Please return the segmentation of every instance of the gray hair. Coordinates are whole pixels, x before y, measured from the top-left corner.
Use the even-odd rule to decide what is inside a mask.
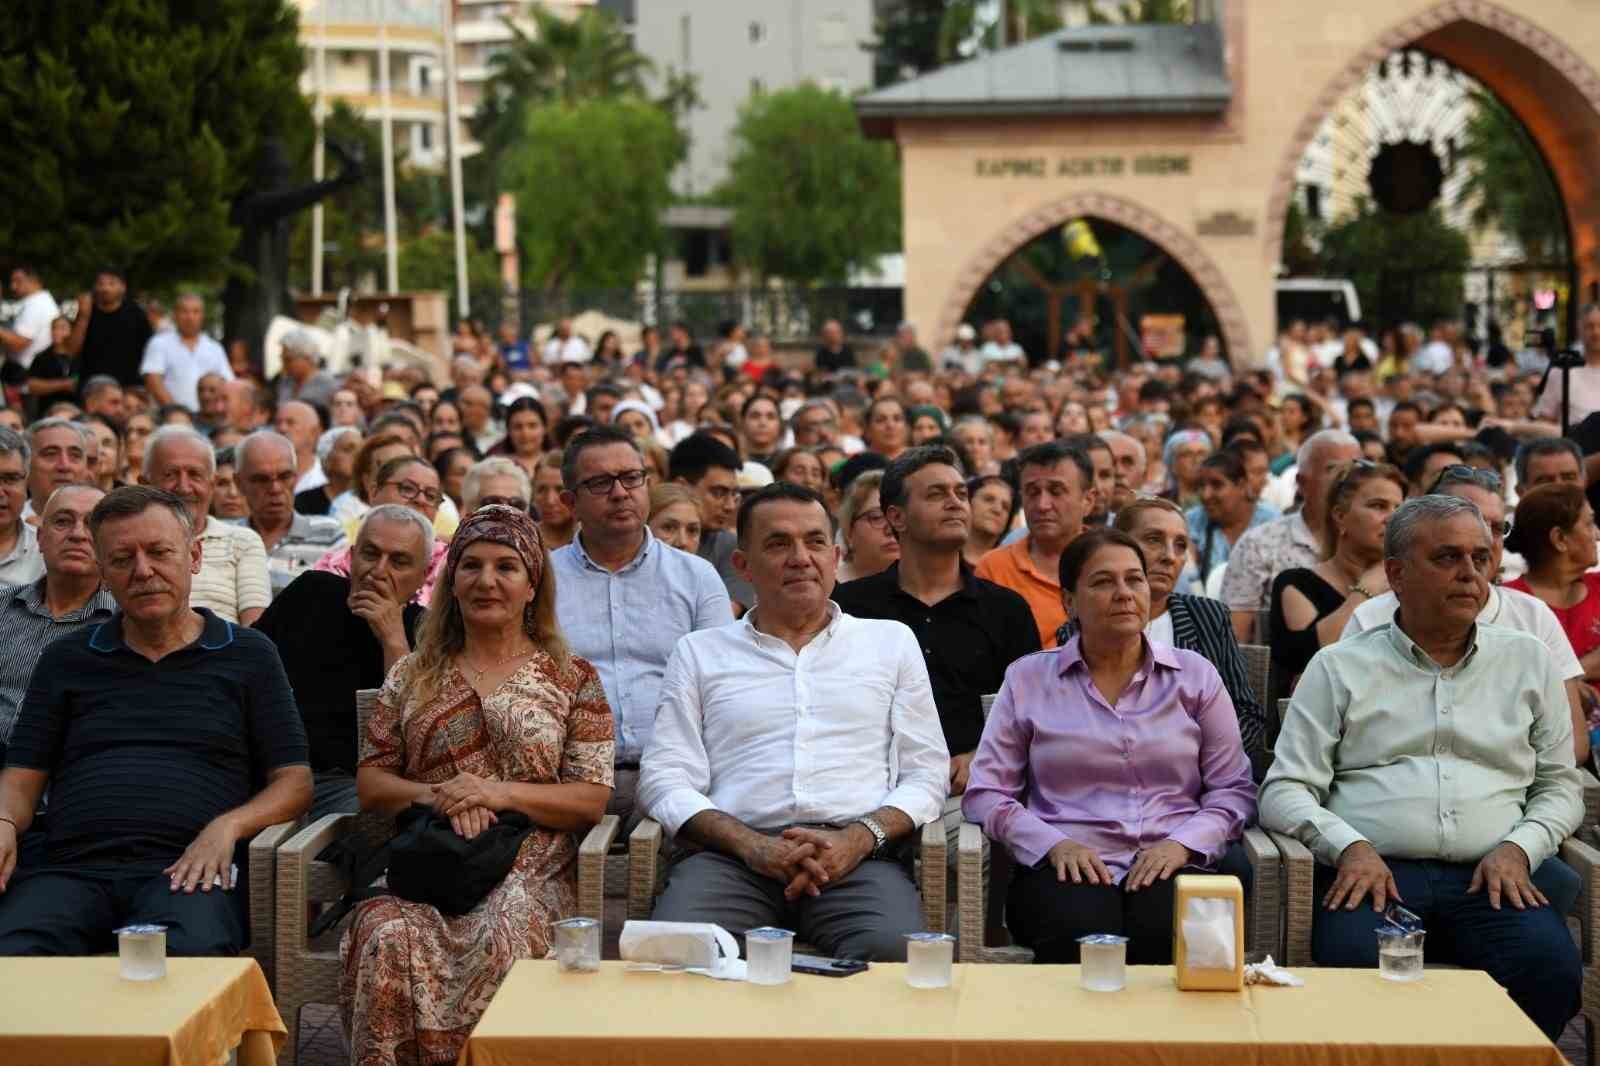
[[[182,441],[192,443],[204,454],[209,474],[214,477],[216,470],[215,451],[210,441],[191,426],[174,424],[161,426],[147,438],[144,448],[142,469],[147,473],[151,470],[153,457],[156,451],[162,444],[175,441]]]
[[[98,535],[104,522],[138,516],[153,508],[163,509],[174,516],[183,530],[186,542],[192,541],[195,534],[194,522],[185,503],[177,496],[164,490],[144,485],[121,486],[108,493],[96,504],[89,518],[90,534],[95,540],[98,553]]]
[[[396,504],[382,504],[369,509],[362,518],[357,533],[356,542],[359,543],[371,523],[378,520],[396,523],[409,523],[422,532],[424,563],[434,548],[435,531],[428,519],[419,512],[407,506]]]
[[[287,352],[293,351],[314,359],[320,356],[320,345],[316,337],[304,329],[292,329],[280,339],[280,347],[282,351]]]
[[[92,401],[101,394],[113,390],[121,393],[121,385],[117,378],[104,374],[97,374],[89,378],[82,387],[81,394],[83,401],[87,403]]]
[[[994,436],[994,428],[986,416],[979,414],[968,414],[955,419],[951,426],[952,434],[964,426],[976,426],[982,429],[992,437]]]
[[[830,421],[837,424],[838,416],[832,405],[826,399],[816,398],[804,402],[794,412],[789,421],[790,429],[794,428],[803,414],[815,410],[820,410],[826,413]]]
[[[1312,465],[1312,458],[1320,449],[1336,446],[1360,447],[1359,441],[1349,432],[1338,429],[1324,429],[1307,438],[1301,445],[1296,454],[1296,465],[1303,469]]]
[[[1576,441],[1565,437],[1538,437],[1526,441],[1519,448],[1514,459],[1514,468],[1520,485],[1527,481],[1529,464],[1534,458],[1549,455],[1569,454],[1573,456],[1581,473],[1584,468],[1584,457],[1582,449]]]
[[[315,453],[319,463],[325,463],[339,440],[345,434],[352,433],[359,437],[363,436],[359,430],[350,426],[339,426],[322,432],[315,447]]]
[[[1109,447],[1114,440],[1130,442],[1137,450],[1138,461],[1141,469],[1147,465],[1148,459],[1144,445],[1137,437],[1119,430],[1106,430],[1097,434]]]
[[[71,430],[78,436],[87,453],[90,449],[98,450],[98,439],[88,426],[59,416],[52,416],[37,421],[28,426],[25,437],[30,457],[37,449],[37,442],[39,435],[48,430],[62,428]]]
[[[31,449],[29,441],[20,433],[0,425],[0,456],[15,454],[20,456],[22,467],[26,470],[29,465],[31,456]]]
[[[1486,538],[1490,537],[1489,530],[1478,507],[1470,500],[1460,496],[1432,494],[1413,498],[1403,503],[1391,516],[1385,531],[1384,554],[1386,559],[1401,559],[1408,554],[1418,535],[1419,527],[1426,523],[1447,520],[1462,514],[1471,514],[1483,530]]]
[[[250,465],[248,455],[253,445],[269,442],[279,443],[289,454],[291,467],[298,469],[298,460],[293,443],[286,436],[269,429],[260,429],[251,433],[235,446],[238,467],[241,472]]]
[[[477,509],[483,478],[497,476],[511,477],[517,480],[524,497],[531,500],[532,489],[531,480],[521,466],[509,459],[499,456],[487,458],[472,465],[463,479],[462,491],[463,514],[469,514]]]

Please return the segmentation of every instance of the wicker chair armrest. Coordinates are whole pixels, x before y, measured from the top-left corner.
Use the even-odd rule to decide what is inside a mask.
[[[276,938],[280,958],[286,954],[297,955],[305,951],[307,943],[307,913],[311,868],[317,856],[330,844],[344,836],[357,822],[358,814],[340,813],[325,816],[299,830],[277,849]]]
[[[629,836],[628,856],[629,862],[628,918],[634,920],[647,920],[650,916],[661,863],[661,853],[664,843],[664,835],[661,824],[647,818],[642,820]]]
[[[1582,887],[1576,907],[1582,933],[1582,948],[1584,967],[1595,966],[1594,946],[1596,933],[1600,931],[1600,846],[1594,830],[1588,830],[1563,842],[1558,855],[1580,876]]]
[[[1247,952],[1259,954],[1270,954],[1281,958],[1283,947],[1284,872],[1279,850],[1265,831],[1256,826],[1245,829],[1240,844],[1252,871],[1251,897],[1247,902]]]
[[[1315,863],[1311,851],[1297,840],[1285,834],[1269,831],[1268,836],[1280,853],[1283,870],[1285,927],[1284,932],[1284,966],[1314,966],[1311,951],[1311,935],[1315,909],[1313,882]]]
[[[958,962],[982,962],[987,915],[985,903],[989,871],[990,843],[979,825],[963,822],[959,828],[957,853]]]
[[[919,886],[924,918],[924,929],[933,932],[945,932],[947,919],[948,841],[942,818],[936,817],[921,827],[919,847]]]
[[[1583,827],[1594,827],[1600,823],[1600,780],[1587,768],[1579,767],[1584,813]]]
[[[249,879],[250,945],[250,954],[256,958],[268,981],[272,986],[275,960],[275,939],[276,850],[300,827],[299,820],[270,825],[256,834],[248,844]]]
[[[606,858],[621,829],[621,819],[615,815],[606,815],[584,835],[579,847],[577,916],[603,921]]]

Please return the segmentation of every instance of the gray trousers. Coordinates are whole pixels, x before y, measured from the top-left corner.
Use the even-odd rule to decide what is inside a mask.
[[[736,859],[714,852],[696,852],[673,864],[664,890],[654,906],[654,921],[713,922],[740,936],[754,927],[777,926],[788,928],[829,956],[888,962],[906,961],[905,935],[924,929],[919,894],[902,863],[869,859],[815,897],[806,895],[791,903],[783,899],[784,884],[753,872]]]

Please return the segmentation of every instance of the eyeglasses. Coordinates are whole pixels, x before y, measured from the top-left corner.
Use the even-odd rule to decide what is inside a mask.
[[[871,509],[855,516],[852,520],[852,526],[857,522],[865,521],[875,529],[883,529],[886,523],[885,515],[882,509]]]
[[[439,489],[426,488],[410,481],[391,482],[385,483],[395,485],[398,494],[406,501],[416,501],[419,497],[431,505],[437,505],[443,500],[443,494]]]
[[[1467,484],[1477,486],[1497,495],[1501,493],[1503,484],[1500,475],[1494,471],[1461,464],[1453,464],[1441,470],[1428,490],[1428,494],[1435,494],[1452,485]]]
[[[632,490],[641,487],[648,477],[648,472],[642,468],[612,475],[601,475],[578,482],[580,488],[593,496],[605,496],[611,492],[613,485],[620,483],[625,489]]]
[[[495,505],[505,506],[524,513],[529,510],[529,501],[517,497],[495,496],[482,496],[479,501],[479,507]]]

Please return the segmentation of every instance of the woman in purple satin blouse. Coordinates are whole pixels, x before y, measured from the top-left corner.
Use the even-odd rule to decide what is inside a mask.
[[[1009,848],[1019,865],[1007,898],[1007,924],[1015,940],[1033,949],[1038,963],[1077,963],[1078,937],[1096,932],[1129,936],[1128,962],[1135,964],[1171,963],[1175,873],[1211,871],[1256,815],[1256,793],[1231,702],[1214,667],[1200,655],[1145,639],[1149,595],[1144,557],[1135,540],[1113,529],[1081,534],[1060,558],[1060,580],[1065,604],[1081,634],[1059,648],[1021,658],[1009,668],[974,758],[963,804],[964,817]]]

